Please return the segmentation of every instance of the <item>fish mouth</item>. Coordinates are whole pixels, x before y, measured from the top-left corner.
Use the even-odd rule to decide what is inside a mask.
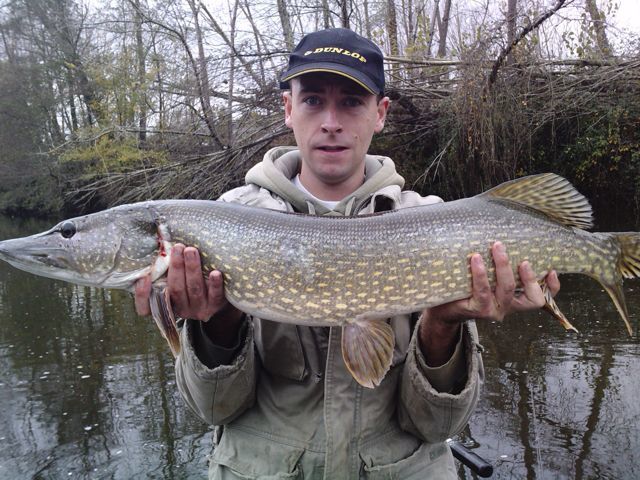
[[[66,253],[64,249],[56,248],[44,248],[40,246],[30,246],[22,239],[13,239],[0,242],[0,260],[5,261],[14,267],[28,272],[33,274],[55,278],[67,277],[69,272],[72,268],[71,264],[65,256]]]
[[[63,249],[48,249],[44,252],[42,248],[36,247],[31,248],[17,241],[14,246],[12,241],[0,242],[0,259],[1,259],[13,265],[32,266],[43,265],[46,267],[65,269],[71,267],[66,258],[60,253],[65,253]]]

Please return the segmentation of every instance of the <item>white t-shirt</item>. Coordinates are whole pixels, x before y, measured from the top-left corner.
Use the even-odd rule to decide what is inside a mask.
[[[292,183],[301,191],[318,203],[330,210],[332,210],[338,205],[339,201],[331,201],[319,199],[307,190],[300,180],[300,175],[299,174],[292,179]]]

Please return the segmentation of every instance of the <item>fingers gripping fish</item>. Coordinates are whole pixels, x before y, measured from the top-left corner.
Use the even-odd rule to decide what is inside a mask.
[[[395,339],[387,318],[471,296],[470,254],[479,252],[487,265],[492,265],[490,247],[496,240],[505,243],[517,279],[517,265],[528,259],[541,281],[552,268],[561,273],[581,273],[597,279],[609,294],[631,334],[632,330],[622,287],[622,278],[640,277],[640,234],[636,232],[616,233],[587,233],[592,221],[590,203],[566,180],[554,174],[541,174],[507,182],[477,196],[451,202],[356,217],[322,217],[286,213],[214,201],[182,200],[152,201],[120,206],[97,213],[64,221],[48,231],[28,237],[0,242],[0,258],[25,271],[82,285],[132,290],[136,280],[150,273],[154,284],[151,301],[152,315],[176,356],[181,352],[179,338],[164,281],[173,245],[178,242],[200,249],[204,275],[215,269],[223,272],[228,301],[250,315],[285,323],[342,328],[342,351],[346,367],[360,384],[372,388],[378,385],[390,367]],[[548,309],[567,329],[573,329],[543,284]],[[490,268],[490,280],[495,287],[495,272]]]

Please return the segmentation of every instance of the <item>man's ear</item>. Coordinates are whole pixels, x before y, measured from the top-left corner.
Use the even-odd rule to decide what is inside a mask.
[[[374,129],[375,133],[379,133],[384,127],[387,114],[390,104],[390,98],[385,96],[377,102],[377,117],[376,124]]]
[[[290,90],[283,92],[282,97],[284,105],[285,123],[287,127],[291,128],[291,115],[293,104],[292,94]]]

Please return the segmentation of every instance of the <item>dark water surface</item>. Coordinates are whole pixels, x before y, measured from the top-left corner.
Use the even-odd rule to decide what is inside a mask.
[[[183,404],[176,389],[172,356],[152,321],[136,317],[129,294],[80,287],[19,272],[0,261],[0,479],[104,478],[109,479],[151,478],[166,479],[206,478],[206,455],[210,452],[211,432]],[[559,306],[580,331],[580,335],[566,334],[550,316],[536,314],[509,319],[501,324],[480,325],[481,340],[485,348],[486,383],[480,404],[462,440],[495,465],[495,479],[640,479],[640,343],[637,336],[629,337],[610,300],[597,283],[585,277],[564,276]],[[41,222],[22,222],[0,217],[0,239],[33,233],[49,226]],[[627,301],[636,326],[640,315],[640,281],[627,282]],[[468,470],[462,470],[460,478],[475,478]]]

